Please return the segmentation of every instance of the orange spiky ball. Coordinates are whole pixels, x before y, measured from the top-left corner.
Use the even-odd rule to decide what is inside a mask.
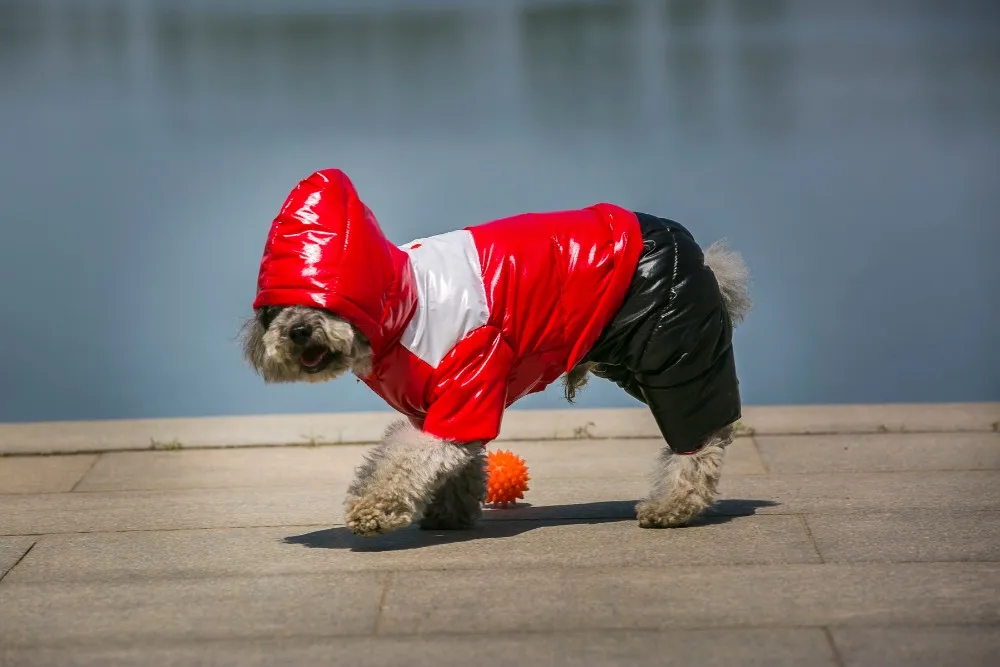
[[[529,489],[528,482],[530,478],[524,459],[510,451],[500,450],[489,452],[487,456],[487,484],[486,503],[505,508],[509,505],[516,505],[516,499],[523,499],[523,493]]]

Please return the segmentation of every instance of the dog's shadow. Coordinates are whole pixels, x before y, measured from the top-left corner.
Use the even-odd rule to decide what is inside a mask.
[[[635,501],[609,501],[571,505],[557,505],[534,507],[526,504],[510,509],[489,509],[484,512],[484,517],[473,529],[456,531],[422,530],[414,526],[407,529],[371,538],[362,538],[354,535],[345,527],[338,527],[286,537],[283,542],[312,548],[350,550],[356,552],[371,552],[418,549],[443,544],[488,539],[508,538],[530,531],[551,526],[584,525],[635,520]],[[755,515],[757,508],[776,506],[780,504],[769,500],[725,499],[719,501],[704,514],[688,524],[687,529],[726,523],[742,517]]]

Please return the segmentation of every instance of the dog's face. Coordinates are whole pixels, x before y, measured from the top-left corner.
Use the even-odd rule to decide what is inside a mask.
[[[371,364],[371,348],[366,338],[349,323],[326,310],[300,306],[277,307],[269,306],[258,309],[244,325],[241,336],[245,358],[267,382],[319,382],[331,380],[350,370],[362,376],[367,375]]]

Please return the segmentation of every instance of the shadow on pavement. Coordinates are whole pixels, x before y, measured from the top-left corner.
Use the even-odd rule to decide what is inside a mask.
[[[417,526],[372,538],[363,538],[353,535],[347,528],[342,526],[286,537],[284,543],[324,549],[341,549],[364,552],[418,549],[436,545],[486,539],[508,538],[533,530],[554,526],[593,524],[635,520],[635,501],[609,501],[568,505],[556,505],[536,507],[524,504],[508,509],[486,509],[482,520],[473,529],[460,531],[420,530]],[[708,512],[691,523],[686,529],[725,523],[740,517],[755,515],[757,508],[777,506],[776,502],[768,500],[725,499],[717,502]]]

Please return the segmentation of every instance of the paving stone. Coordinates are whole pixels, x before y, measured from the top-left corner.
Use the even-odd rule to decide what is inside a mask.
[[[0,535],[11,535],[134,530],[152,530],[293,525],[337,525],[343,523],[343,500],[346,494],[347,481],[332,481],[327,485],[296,487],[252,487],[159,491],[98,492],[63,494],[13,495],[5,498],[5,512],[0,513]],[[635,502],[649,491],[647,479],[634,476],[626,478],[585,479],[552,479],[534,483],[524,502],[514,509],[486,511],[484,520],[547,520],[633,518]],[[752,514],[756,508],[769,505],[773,501],[752,499],[747,501],[724,500],[715,511],[725,514]]]
[[[79,491],[156,490],[315,485],[350,481],[368,446],[340,446],[255,448],[247,449],[138,452],[120,452],[104,454],[77,487]],[[606,475],[616,477],[641,476],[645,479],[653,471],[662,440],[599,441],[584,440],[564,442],[522,442],[490,445],[490,449],[511,449],[526,458],[534,480],[589,476],[598,468]],[[726,464],[728,474],[764,474],[763,466],[751,440],[741,437],[728,449]]]
[[[664,445],[662,439],[635,439],[631,440],[594,440],[490,443],[489,450],[509,449],[525,459],[533,479],[540,479],[602,476],[617,477],[640,476],[647,479],[655,469],[657,458]],[[738,438],[727,448],[725,462],[726,475],[753,475],[766,473],[763,464],[751,438]]]
[[[327,487],[211,489],[163,491],[108,492],[6,496],[4,512],[0,513],[0,535],[36,534],[78,532],[282,525],[324,525],[342,522],[342,504],[346,489],[346,482]]]
[[[919,509],[1000,510],[1000,471],[967,471],[761,475],[729,476],[724,471],[720,485],[721,499],[710,513],[721,515],[814,513],[831,513]],[[640,477],[618,478],[598,478],[552,479],[533,484],[525,499],[528,505],[489,513],[485,518],[555,519],[578,518],[607,518],[632,516],[633,502],[649,493],[649,484]]]
[[[32,552],[8,578],[10,582],[36,582],[127,581],[158,578],[378,570],[515,568],[529,566],[578,567],[652,565],[668,567],[678,564],[817,563],[820,559],[797,516],[740,517],[723,523],[709,523],[674,531],[642,530],[632,521],[604,522],[486,522],[473,531],[439,532],[410,529],[371,539],[355,537],[342,527],[313,530],[292,527],[282,528],[71,534],[40,537]]]
[[[995,432],[1000,415],[1000,404],[993,402],[975,403],[883,404],[772,406],[746,406],[742,422],[759,435],[768,434],[877,433],[886,431],[901,432],[957,432],[962,431]]]
[[[941,471],[935,472],[799,474],[754,476],[722,476],[720,491],[724,498],[775,504],[763,504],[756,510],[760,513],[839,513],[855,511],[936,510],[947,508],[955,510],[1000,510],[1000,473],[993,471]]]
[[[335,482],[346,483],[353,477],[354,469],[363,461],[364,446],[330,446],[326,447],[287,447],[141,452],[121,452],[104,454],[78,486],[77,491],[159,490],[213,488],[319,485]]]
[[[248,486],[298,486],[350,481],[368,446],[333,446],[329,447],[301,447],[109,453],[102,456],[78,486],[77,491],[157,490],[212,488],[232,488]],[[662,442],[658,440],[604,441],[586,440],[567,442],[529,442],[491,445],[490,449],[509,448],[526,458],[533,478],[540,480],[592,475],[596,467],[613,477],[640,476],[647,478],[653,469]],[[726,466],[728,474],[764,474],[763,466],[751,440],[741,437],[728,449]]]
[[[534,477],[525,505],[488,512],[476,530],[452,533],[409,530],[366,541],[340,527],[342,497],[364,447],[278,448],[253,450],[150,452],[102,457],[73,493],[9,493],[0,499],[0,535],[59,534],[0,538],[0,573],[23,556],[0,584],[0,665],[234,664],[508,664],[513,659],[524,665],[836,664],[822,627],[830,627],[844,665],[982,665],[999,652],[996,640],[1000,619],[1000,468],[991,462],[994,433],[954,435],[880,435],[844,438],[762,439],[775,474],[765,474],[752,440],[742,437],[730,450],[722,485],[723,499],[693,527],[666,531],[640,530],[634,523],[634,502],[648,491],[648,476],[659,447],[658,440],[497,443],[526,456]],[[59,475],[38,477],[52,485]]]
[[[635,503],[649,493],[651,484],[648,477],[634,476],[622,478],[602,477],[596,473],[589,477],[541,479],[533,479],[524,500],[514,508],[502,509],[489,509],[484,515],[484,520],[548,520],[598,518],[631,518],[635,516]],[[712,513],[723,515],[749,515],[765,508],[771,508],[771,513],[783,513],[772,500],[759,493],[758,497],[742,496],[723,498]],[[764,479],[757,476],[735,476],[730,479]]]
[[[35,539],[31,537],[0,537],[0,579],[4,579],[8,572],[24,555],[32,546],[35,542]]]
[[[997,594],[1000,563],[920,564],[729,566],[650,568],[484,570],[471,577],[448,571],[396,573],[382,610],[381,626],[386,633],[468,632],[543,632],[591,629],[674,629],[686,627],[779,626],[906,624],[1000,624],[1000,598]]]
[[[196,641],[200,639],[305,636],[331,636],[372,632],[387,575],[376,573],[353,573],[349,576],[301,575],[178,578],[127,582],[36,584],[4,583],[0,588],[0,646],[55,646],[72,641],[97,644],[126,641],[137,644],[150,640]]]
[[[917,626],[916,627],[832,628],[831,632],[845,667],[885,667],[889,666],[912,667],[984,667],[997,665],[1000,657],[1000,628],[993,626],[940,627]]]
[[[347,481],[332,481],[328,484],[297,487],[280,487],[76,493],[68,494],[14,495],[5,498],[5,512],[0,513],[0,535],[39,534],[49,533],[293,525],[334,525],[343,523],[343,503],[347,487]],[[528,492],[555,506],[551,508],[521,507],[515,510],[489,512],[488,519],[529,518],[611,518],[634,515],[634,500],[646,492],[649,483],[640,476],[623,479],[552,479],[538,487],[544,491]],[[578,505],[563,507],[567,500]]]
[[[70,455],[66,456],[8,456],[0,457],[0,494],[54,493],[70,491],[97,459],[97,455]]]
[[[281,665],[321,665],[355,667],[398,665],[446,667],[507,667],[513,663],[523,667],[566,667],[588,665],[612,667],[687,667],[691,665],[731,665],[773,667],[809,665],[832,667],[835,663],[825,635],[820,629],[736,629],[704,631],[565,633],[510,636],[470,635],[347,637],[330,640],[300,639],[280,641],[217,641],[188,644],[62,649],[12,650],[4,663],[7,667],[111,667],[140,664],[149,667],[198,664],[209,664],[219,667],[247,667]]]
[[[1000,469],[1000,433],[929,433],[916,434],[835,435],[819,436],[759,436],[755,438],[769,471],[775,473],[806,473],[823,472],[965,470]]]
[[[346,492],[346,481],[317,486],[182,490],[23,495],[5,496],[5,510],[0,516],[0,535],[11,535],[105,531],[297,525],[336,525],[343,522],[342,502]],[[810,513],[917,509],[1000,510],[1000,474],[993,471],[934,472],[930,473],[890,473],[739,476],[724,476],[720,489],[723,499],[711,512],[724,515]],[[527,504],[514,509],[487,512],[485,519],[556,520],[591,518],[626,518],[634,515],[634,502],[648,493],[648,481],[636,476],[625,478],[582,478],[550,479],[533,485],[526,497]]]
[[[753,439],[748,437],[736,438],[727,448],[724,461],[725,475],[759,475],[767,472],[758,450]]]
[[[822,557],[829,562],[893,562],[1000,561],[1000,511],[963,512],[944,509],[913,512],[832,514],[807,516],[806,520]]]

